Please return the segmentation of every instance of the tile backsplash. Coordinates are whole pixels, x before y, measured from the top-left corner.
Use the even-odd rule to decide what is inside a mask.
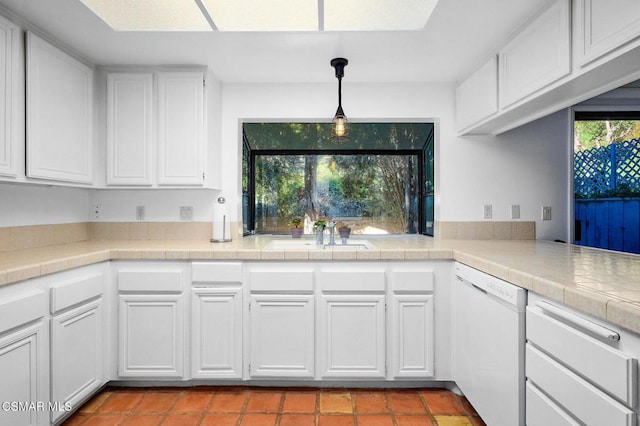
[[[91,240],[209,240],[212,236],[212,222],[188,222],[89,222],[62,224],[7,227],[0,227],[0,252],[3,252]],[[484,222],[436,222],[435,234],[437,239],[498,240],[535,240],[535,222],[522,221],[504,222]],[[234,238],[242,238],[242,222],[231,222],[231,233]]]
[[[0,227],[0,252],[4,252],[60,244],[70,243],[89,240],[91,235],[91,224],[87,222],[79,223],[23,226],[7,227]]]
[[[536,238],[535,221],[490,221],[452,222],[443,221],[435,223],[435,238],[440,239],[473,240],[532,240]]]

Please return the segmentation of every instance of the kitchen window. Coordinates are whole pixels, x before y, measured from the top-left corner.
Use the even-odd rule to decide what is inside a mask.
[[[433,123],[351,123],[351,141],[342,145],[334,145],[330,139],[330,123],[244,123],[243,128],[243,220],[245,233],[270,234],[288,234],[291,219],[301,218],[306,234],[312,233],[313,223],[317,220],[330,218],[351,228],[354,234],[420,234],[433,235],[434,154],[433,147]]]
[[[603,111],[575,111],[574,127],[574,239],[575,244],[634,253],[640,253],[640,112],[628,111],[609,112]]]

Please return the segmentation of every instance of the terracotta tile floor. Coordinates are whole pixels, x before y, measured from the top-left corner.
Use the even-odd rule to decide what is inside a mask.
[[[220,387],[194,387],[185,389],[167,388],[108,388],[86,403],[63,424],[88,426],[101,425],[133,425],[137,426],[158,425],[207,425],[224,426],[228,425],[333,426],[351,425],[364,426],[476,426],[485,425],[466,399],[443,389],[328,389],[294,388]]]

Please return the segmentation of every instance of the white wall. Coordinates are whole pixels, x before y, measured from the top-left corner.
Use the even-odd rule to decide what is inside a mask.
[[[91,214],[90,221],[111,222],[136,221],[136,206],[145,206],[145,221],[157,222],[162,221],[180,221],[180,206],[188,206],[193,207],[193,220],[204,222],[213,220],[213,205],[219,193],[215,190],[193,189],[170,189],[146,190],[134,189],[132,190],[92,190],[90,199],[91,205],[101,205],[101,210],[100,218],[96,218]]]
[[[0,227],[32,225],[39,224],[51,224],[85,222],[89,220],[90,193],[87,189],[38,185],[0,183]]]
[[[520,204],[521,220],[536,221],[537,239],[559,239],[567,241],[569,181],[570,149],[570,114],[568,110],[564,110],[498,136],[482,136],[458,138],[443,142],[440,159],[441,170],[440,193],[440,219],[449,221],[472,220],[483,220],[483,205],[492,204],[493,220],[511,220],[511,204]],[[542,206],[552,206],[552,221],[541,221]]]

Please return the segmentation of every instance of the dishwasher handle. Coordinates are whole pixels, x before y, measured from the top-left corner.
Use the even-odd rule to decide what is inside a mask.
[[[457,275],[456,274],[456,279],[461,282],[469,285],[475,289],[485,294],[487,294],[487,290],[477,285],[472,282],[468,281],[461,277]]]
[[[585,329],[593,333],[604,340],[620,341],[620,334],[610,329],[583,318],[557,307],[556,306],[544,301],[536,301],[536,306],[558,318],[572,325]]]

